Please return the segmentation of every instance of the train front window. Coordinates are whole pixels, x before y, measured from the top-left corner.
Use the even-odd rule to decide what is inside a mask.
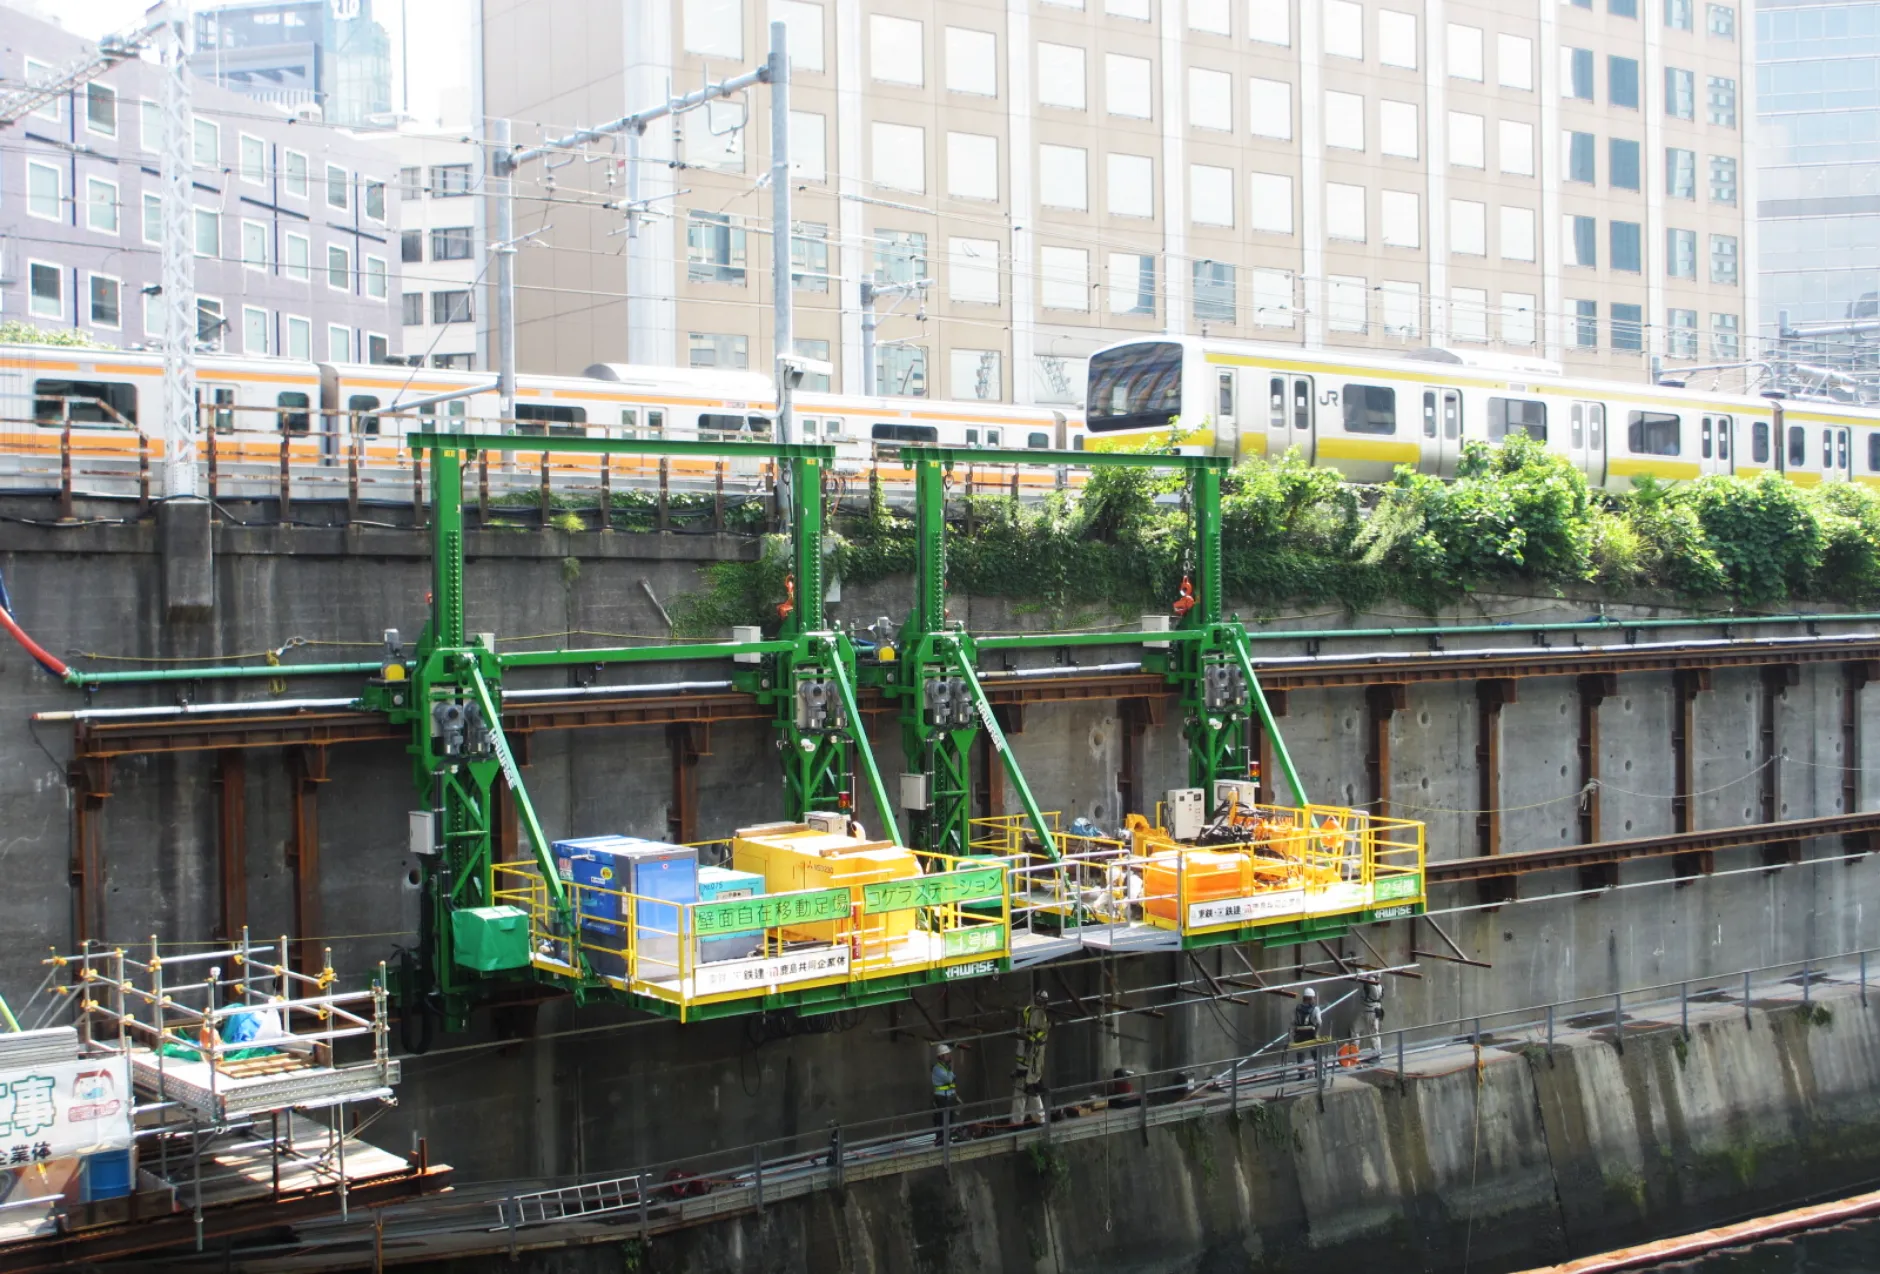
[[[1181,414],[1182,346],[1167,342],[1145,342],[1099,352],[1090,359],[1087,401],[1087,427],[1094,432],[1163,427]]]
[[[34,381],[34,418],[36,423],[46,425],[62,425],[68,420],[73,423],[135,426],[137,420],[136,387],[130,383],[41,378]]]

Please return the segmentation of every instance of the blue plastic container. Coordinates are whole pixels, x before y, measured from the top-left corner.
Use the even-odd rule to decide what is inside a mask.
[[[127,1149],[98,1152],[85,1157],[81,1164],[81,1198],[84,1203],[125,1197],[132,1193],[133,1181],[132,1151]]]

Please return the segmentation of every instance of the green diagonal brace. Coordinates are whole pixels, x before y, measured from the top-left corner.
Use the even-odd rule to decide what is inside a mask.
[[[937,642],[944,645],[967,687],[993,750],[997,753],[1049,858],[1055,861],[1061,857],[1055,839],[1040,811],[985,695],[975,671],[958,641]]]
[[[570,919],[567,894],[558,874],[545,837],[501,725],[501,717],[489,688],[473,656],[464,656],[470,682],[485,720],[499,765],[515,801],[519,817],[557,910],[564,920]]]
[[[856,697],[835,639],[824,638],[830,657],[824,666],[835,684],[850,726],[850,735],[877,807],[893,840],[899,844],[900,835],[897,821],[869,743]]]
[[[1247,680],[1250,696],[1291,790],[1296,805],[1303,807],[1309,803],[1294,765],[1258,679],[1254,672],[1244,634],[1237,625],[1229,626],[1230,639],[1228,643]]]

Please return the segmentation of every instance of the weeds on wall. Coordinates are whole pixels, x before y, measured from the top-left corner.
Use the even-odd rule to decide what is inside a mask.
[[[1385,484],[1353,484],[1292,454],[1242,463],[1223,481],[1223,562],[1227,594],[1237,607],[1268,614],[1290,605],[1340,605],[1354,612],[1393,599],[1431,612],[1476,590],[1595,588],[1618,596],[1653,590],[1694,606],[1765,608],[1800,602],[1880,603],[1880,494],[1855,484],[1801,488],[1771,473],[1754,479],[1718,476],[1675,485],[1642,478],[1624,493],[1592,489],[1582,472],[1522,434],[1497,445],[1466,444],[1453,481],[1401,469]],[[1098,469],[1081,489],[1024,505],[999,495],[949,499],[948,587],[973,595],[1007,597],[1060,612],[1095,606],[1117,613],[1166,608],[1192,564],[1191,520],[1185,478],[1148,470]],[[835,570],[847,581],[866,584],[913,570],[915,549],[912,523],[875,500],[865,512],[838,520]],[[710,568],[709,603],[699,614],[746,624],[768,618],[761,603],[781,595],[781,575],[762,562]],[[739,611],[739,597],[759,603]]]

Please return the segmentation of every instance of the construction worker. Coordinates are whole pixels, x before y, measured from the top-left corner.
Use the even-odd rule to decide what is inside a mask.
[[[959,1105],[956,1076],[951,1066],[952,1048],[947,1044],[941,1042],[936,1049],[930,1075],[936,1145],[944,1144],[948,1134],[949,1112]]]
[[[1039,991],[1032,1002],[1024,1007],[1019,1013],[1017,1055],[1013,1076],[1015,1084],[1011,1123],[1019,1125],[1044,1122],[1047,1116],[1043,1103],[1045,1052],[1049,1028],[1048,1009],[1049,997],[1047,992]]]
[[[1359,975],[1360,1007],[1359,1032],[1361,1039],[1373,1056],[1381,1056],[1381,1026],[1384,1016],[1383,992],[1380,973],[1368,971]]]
[[[1294,1048],[1310,1048],[1311,1069],[1301,1068],[1297,1073],[1297,1078],[1305,1078],[1309,1073],[1316,1072],[1319,1062],[1318,1042],[1323,1037],[1323,1019],[1315,987],[1307,986],[1302,990],[1294,1013],[1291,1031],[1291,1043]]]

